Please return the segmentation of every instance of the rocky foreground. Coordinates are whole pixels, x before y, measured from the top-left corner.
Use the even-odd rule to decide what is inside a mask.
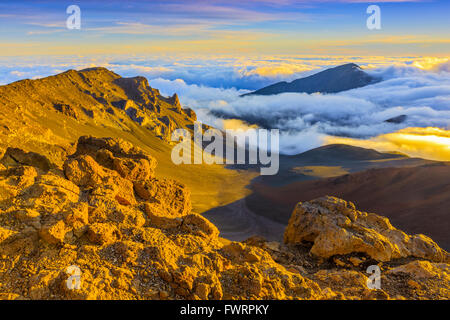
[[[268,242],[260,238],[252,238],[242,243],[229,241],[219,237],[218,229],[202,216],[191,212],[190,191],[175,180],[155,178],[156,159],[121,139],[80,137],[75,153],[62,160],[63,167],[54,166],[45,156],[8,147],[2,158],[0,168],[0,297],[4,299],[450,299],[450,256],[429,238],[422,235],[408,235],[392,226],[388,219],[375,214],[358,211],[352,203],[331,196],[297,204],[284,235],[284,243]],[[381,289],[369,289],[367,267],[375,264],[381,268]],[[70,277],[76,281],[68,283]]]

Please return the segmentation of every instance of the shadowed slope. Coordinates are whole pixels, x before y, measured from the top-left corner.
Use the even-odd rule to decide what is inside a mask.
[[[448,231],[450,230],[450,165],[446,163],[436,163],[438,164],[406,168],[393,168],[371,169],[366,171],[330,178],[293,183],[282,187],[272,187],[262,184],[255,184],[253,188],[255,193],[248,197],[247,202],[252,210],[279,222],[286,223],[297,201],[307,201],[325,195],[336,196],[353,202],[363,210],[380,214],[389,218],[394,225],[410,233],[422,233],[428,235],[445,248],[450,248],[450,239]],[[278,209],[269,211],[263,208],[277,208]]]

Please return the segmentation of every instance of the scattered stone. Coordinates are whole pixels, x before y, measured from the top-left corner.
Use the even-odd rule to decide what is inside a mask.
[[[50,244],[56,244],[63,243],[67,230],[66,226],[62,220],[61,220],[57,222],[56,223],[43,226],[39,233],[40,237],[45,241]]]
[[[95,223],[90,225],[88,229],[88,237],[90,241],[96,244],[101,245],[112,243],[120,239],[120,233],[114,225],[107,223]]]

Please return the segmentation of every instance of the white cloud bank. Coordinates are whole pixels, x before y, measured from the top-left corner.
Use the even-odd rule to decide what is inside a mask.
[[[435,127],[450,131],[450,74],[447,70],[448,65],[444,64],[434,70],[426,71],[413,67],[385,67],[370,71],[385,80],[373,85],[336,94],[306,94],[288,93],[271,96],[239,96],[246,91],[233,89],[221,89],[187,84],[182,80],[153,79],[150,85],[160,88],[165,94],[180,93],[182,103],[195,109],[202,121],[220,127],[224,126],[222,118],[236,118],[268,128],[281,128],[281,151],[287,154],[293,154],[302,152],[330,141],[330,137],[347,137],[357,139],[368,139],[410,127]],[[406,120],[401,123],[389,123],[384,120],[406,114]]]

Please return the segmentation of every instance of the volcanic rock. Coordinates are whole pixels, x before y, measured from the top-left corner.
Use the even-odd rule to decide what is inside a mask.
[[[0,298],[5,299],[388,299],[449,299],[448,254],[424,236],[409,236],[391,226],[385,218],[357,211],[352,204],[336,198],[324,198],[298,205],[286,231],[286,244],[266,241],[255,237],[243,243],[220,239],[218,229],[201,215],[191,211],[190,193],[187,187],[173,180],[153,177],[153,170],[156,163],[150,155],[118,140],[107,138],[81,137],[74,154],[64,159],[64,171],[52,170],[46,173],[37,168],[11,163],[0,171]],[[372,290],[367,287],[367,264],[379,263],[382,270],[382,289]],[[73,290],[66,285],[73,267],[80,270],[80,289]]]
[[[298,244],[306,242],[313,243],[311,253],[324,258],[358,252],[363,253],[378,261],[387,261],[400,258],[413,257],[427,259],[437,262],[449,261],[449,255],[429,238],[423,235],[408,235],[392,226],[387,218],[371,213],[359,212],[352,203],[333,197],[325,197],[308,202],[298,204],[295,209],[290,219],[284,235],[284,241],[289,244]]]

